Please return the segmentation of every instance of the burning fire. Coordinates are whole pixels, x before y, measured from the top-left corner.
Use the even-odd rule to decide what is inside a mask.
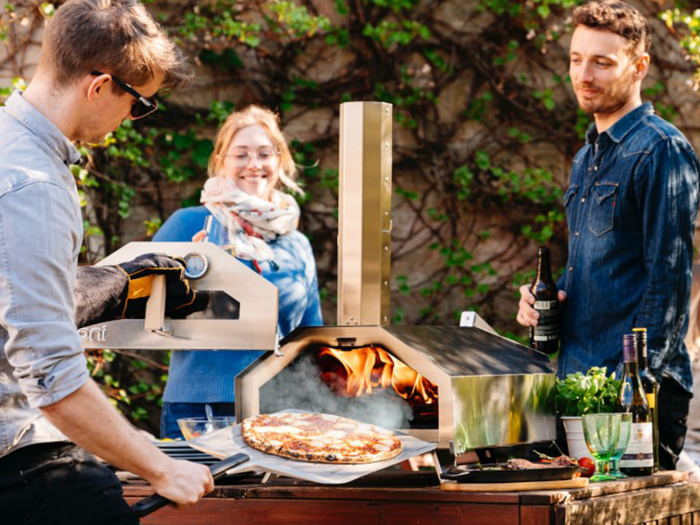
[[[410,401],[415,401],[427,404],[434,404],[438,398],[437,386],[397,359],[386,351],[378,347],[368,347],[346,351],[324,347],[320,349],[319,357],[333,356],[341,363],[347,373],[346,395],[356,397],[371,393],[376,389],[385,389],[391,386],[399,396]]]

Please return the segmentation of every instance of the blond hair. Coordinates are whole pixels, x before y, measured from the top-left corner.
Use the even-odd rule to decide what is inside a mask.
[[[226,120],[216,135],[214,149],[210,157],[208,165],[208,173],[209,177],[217,176],[223,164],[223,160],[235,135],[240,129],[254,125],[259,125],[265,129],[279,156],[278,173],[279,183],[303,196],[303,191],[295,181],[297,174],[297,169],[286,141],[279,126],[279,120],[276,114],[268,109],[255,105],[250,105],[242,110],[231,113]]]
[[[44,33],[40,65],[51,70],[57,87],[69,86],[93,70],[109,73],[134,86],[140,86],[149,82],[158,71],[164,73],[164,79],[161,87],[166,90],[176,89],[189,83],[193,75],[181,52],[166,35],[140,2],[136,0],[69,0],[59,8],[48,22]],[[115,91],[119,92],[120,88],[114,84]]]

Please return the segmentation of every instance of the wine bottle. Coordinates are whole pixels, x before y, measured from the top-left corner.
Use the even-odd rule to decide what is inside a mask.
[[[653,428],[654,471],[656,473],[659,469],[659,438],[658,415],[657,409],[658,403],[658,382],[648,369],[647,346],[647,332],[646,328],[634,328],[633,332],[636,344],[640,379],[645,392],[650,411]]]
[[[620,391],[616,404],[616,411],[632,413],[629,443],[620,460],[620,468],[623,473],[632,476],[649,475],[653,473],[654,460],[653,455],[653,425],[647,399],[640,379],[638,367],[636,342],[634,334],[625,334],[623,338],[624,369]]]
[[[549,254],[549,249],[545,247],[540,247],[538,253],[537,275],[530,289],[535,299],[534,308],[539,314],[538,325],[530,328],[530,347],[547,354],[553,354],[559,350],[559,336],[560,308],[558,300],[558,289],[552,278]]]

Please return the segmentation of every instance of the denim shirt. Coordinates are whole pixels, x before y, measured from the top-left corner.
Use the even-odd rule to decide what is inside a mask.
[[[24,99],[20,92],[14,92],[0,111],[0,457],[27,444],[66,440],[65,436],[43,417],[39,408],[54,404],[81,387],[88,380],[88,370],[74,321],[73,293],[78,256],[82,241],[82,221],[76,184],[68,166],[81,158],[76,149],[57,127]]]
[[[688,321],[693,252],[693,235],[698,205],[698,175],[700,166],[695,153],[685,137],[673,125],[654,115],[652,104],[646,103],[626,115],[605,132],[598,134],[594,126],[589,130],[586,144],[576,155],[573,163],[570,186],[564,196],[569,234],[568,261],[558,286],[567,293],[562,324],[562,346],[559,361],[559,376],[597,366],[605,366],[619,378],[622,370],[622,336],[636,327],[647,327],[648,333],[649,367],[657,379],[666,374],[692,393],[692,377],[689,358],[684,342]]]

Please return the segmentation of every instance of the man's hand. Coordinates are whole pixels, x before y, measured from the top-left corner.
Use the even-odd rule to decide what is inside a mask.
[[[150,253],[142,255],[130,261],[113,266],[82,266],[78,268],[75,290],[75,320],[78,328],[102,322],[126,318],[143,318],[149,296],[154,275],[164,275],[166,279],[166,315],[175,318],[183,318],[192,313],[203,310],[207,307],[209,300],[209,293],[195,291],[184,277],[185,262],[182,258]]]
[[[189,506],[197,502],[201,497],[214,489],[214,482],[209,467],[187,461],[170,460],[163,475],[157,479],[147,480],[157,493],[181,507]]]
[[[209,468],[195,463],[175,460],[166,456],[119,414],[92,380],[88,379],[86,383],[71,394],[52,405],[40,408],[43,415],[72,441],[117,468],[134,473],[149,482],[159,494],[180,505],[190,505],[197,502],[201,496],[213,490],[214,484]]]
[[[524,326],[536,326],[538,323],[539,314],[533,307],[536,299],[530,290],[530,285],[522,285],[519,290],[520,294],[519,309],[516,319],[518,323]],[[562,302],[566,300],[566,293],[560,289],[558,292],[558,301]]]

